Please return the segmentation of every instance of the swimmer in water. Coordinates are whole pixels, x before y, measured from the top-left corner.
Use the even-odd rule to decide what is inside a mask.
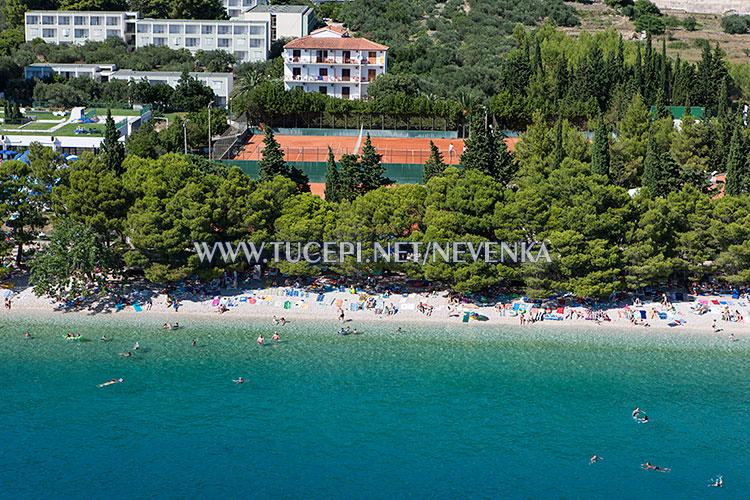
[[[632,416],[634,419],[638,419],[638,416],[640,412],[640,408],[638,407],[636,407],[634,411],[633,409]]]
[[[666,472],[672,470],[668,468],[664,468],[652,465],[650,462],[646,462],[645,464],[641,464],[641,467],[645,470],[654,470],[664,472]]]
[[[734,334],[730,334],[729,339],[730,342],[734,342],[735,340]]]
[[[102,341],[106,341],[107,339],[106,340],[106,335],[102,335],[101,340]]]
[[[402,331],[401,327],[399,327],[396,332],[397,333],[401,333]]]
[[[131,352],[127,352],[125,353],[119,353],[119,355],[127,357],[129,357],[133,354]]]
[[[359,333],[357,329],[355,328],[352,333],[354,334],[358,334]]]
[[[233,380],[235,383],[244,383],[245,380],[241,377],[237,378],[239,379]]]
[[[30,332],[27,331],[25,334],[25,338],[31,338]]]
[[[138,340],[135,344],[135,345],[132,350],[138,350],[140,348]]]
[[[648,418],[646,414],[644,413],[642,418],[637,418],[636,420],[641,423],[648,423]]]
[[[98,387],[102,387],[118,383],[122,382],[124,380],[121,378],[119,379],[112,379],[111,381],[103,383],[98,385]]]
[[[280,337],[278,333],[279,332],[274,332],[273,337],[272,335],[272,340],[278,342],[280,341]]]
[[[196,346],[197,340],[198,339],[193,339],[192,344],[192,346]]]
[[[708,487],[717,487],[722,488],[723,486],[723,480],[722,476],[718,476],[718,477],[713,484],[709,484]]]
[[[260,334],[257,340],[257,342],[259,346],[263,346],[265,341],[263,336],[264,335]]]
[[[592,464],[598,461],[603,459],[603,457],[601,457],[595,454],[591,457],[590,462]]]
[[[339,335],[345,335],[346,333],[344,328],[342,327],[338,332]]]

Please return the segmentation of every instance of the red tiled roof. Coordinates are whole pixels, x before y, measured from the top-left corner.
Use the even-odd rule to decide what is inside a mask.
[[[390,48],[363,38],[353,38],[349,37],[335,38],[327,38],[313,37],[309,36],[298,38],[286,44],[284,49],[308,49],[331,50],[377,50],[382,51],[387,50]]]
[[[334,26],[330,25],[327,25],[327,26],[314,30],[310,33],[317,33],[325,30],[329,30],[343,35],[347,34],[348,30]]]

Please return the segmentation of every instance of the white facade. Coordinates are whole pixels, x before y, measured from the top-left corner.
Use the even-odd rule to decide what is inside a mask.
[[[264,0],[222,0],[222,4],[227,12],[227,14],[230,18],[239,16],[245,12],[260,4],[264,4]]]
[[[240,16],[241,19],[267,22],[270,27],[270,34],[271,40],[276,40],[286,38],[299,38],[308,35],[314,24],[314,13],[312,8],[306,6],[294,5],[260,5],[253,8]]]
[[[66,43],[83,44],[89,41],[103,41],[110,37],[116,36],[137,47],[151,45],[166,46],[172,49],[187,49],[194,54],[199,50],[207,51],[222,50],[233,54],[239,63],[254,61],[266,61],[270,47],[270,22],[262,20],[247,20],[238,18],[224,21],[210,20],[138,19],[138,13],[116,12],[33,11],[25,13],[25,28],[26,42],[40,37],[45,42],[55,44]]]
[[[221,73],[193,72],[188,74],[213,90],[216,97],[215,104],[225,107],[233,90],[233,73]],[[120,70],[112,72],[109,76],[109,80],[115,80],[140,81],[144,79],[148,81],[151,85],[155,85],[159,83],[166,84],[173,88],[176,88],[181,77],[181,72],[143,71]]]
[[[331,28],[325,28],[314,31],[311,35],[289,42],[284,49],[284,77],[285,89],[301,88],[307,92],[317,92],[345,99],[360,99],[366,97],[369,84],[378,76],[387,71],[387,47],[362,38],[350,38],[345,31]]]
[[[661,8],[678,10],[682,10],[691,13],[719,14],[721,15],[729,13],[745,15],[750,14],[750,0],[653,0],[654,4]]]
[[[267,59],[267,55],[270,48],[269,28],[267,23],[255,21],[233,20],[226,21],[204,20],[141,19],[137,23],[136,30],[135,47],[141,47],[149,45],[166,46],[172,49],[187,49],[193,54],[200,50],[207,51],[222,50],[232,54],[236,57],[238,64],[253,61],[263,61]]]
[[[55,44],[65,43],[82,44],[88,41],[103,41],[111,37],[118,37],[128,42],[135,30],[135,21],[137,13],[122,12],[88,11],[30,11],[25,13],[25,40],[29,41],[39,38],[48,43]]]
[[[34,78],[45,79],[57,73],[67,79],[85,76],[96,80],[101,81],[102,72],[112,71],[116,71],[116,65],[112,64],[78,64],[56,63],[34,63],[24,68],[25,79],[30,79]]]

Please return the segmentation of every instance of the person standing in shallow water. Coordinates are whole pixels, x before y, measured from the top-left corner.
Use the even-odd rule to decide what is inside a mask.
[[[263,336],[264,335],[260,334],[257,340],[257,344],[260,346],[263,346],[265,341]]]

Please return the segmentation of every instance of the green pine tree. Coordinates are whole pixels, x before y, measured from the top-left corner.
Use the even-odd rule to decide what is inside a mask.
[[[745,155],[745,146],[742,131],[741,122],[736,119],[726,164],[726,169],[725,194],[735,196],[741,194],[748,186],[749,177]]]
[[[602,175],[609,177],[610,167],[610,162],[609,135],[604,119],[603,114],[600,113],[594,133],[594,138],[592,146],[592,152],[591,169],[593,174]]]
[[[476,169],[492,177],[503,184],[507,184],[515,173],[517,168],[517,164],[502,138],[484,126],[484,117],[479,113],[475,112],[472,121],[470,138],[465,141],[466,151],[460,156],[460,165],[464,170]]]
[[[330,202],[334,203],[341,201],[340,182],[339,174],[333,152],[330,146],[328,148],[328,156],[325,183],[325,199]]]
[[[276,140],[273,132],[270,126],[267,126],[265,137],[263,141],[265,147],[262,153],[262,158],[259,162],[259,181],[263,182],[269,180],[278,175],[288,176],[289,170],[284,157],[284,154],[279,144]]]
[[[110,111],[108,108],[105,126],[104,139],[101,146],[107,168],[112,172],[118,175],[122,173],[122,164],[125,158],[125,148],[123,143],[118,140],[120,134],[116,127]]]
[[[441,176],[446,168],[447,166],[443,160],[443,156],[442,154],[432,140],[430,142],[430,156],[423,168],[423,181],[425,185],[432,177]]]
[[[562,121],[561,119],[558,119],[555,130],[554,141],[554,149],[552,155],[552,161],[553,169],[558,169],[561,165],[565,157],[564,143]]]
[[[666,104],[665,93],[663,89],[659,88],[656,95],[654,115],[654,120],[658,120],[667,117]]]
[[[361,195],[379,187],[393,184],[394,181],[384,176],[386,168],[382,166],[381,160],[382,156],[378,154],[372,145],[370,136],[368,132],[360,157],[360,165],[361,175],[359,188]]]
[[[682,179],[682,175],[679,165],[674,159],[669,151],[661,152],[657,151],[656,142],[654,136],[654,127],[653,124],[650,128],[647,149],[647,153],[644,162],[644,172],[642,178],[643,185],[647,187],[652,195],[664,197],[673,190],[678,189]]]

